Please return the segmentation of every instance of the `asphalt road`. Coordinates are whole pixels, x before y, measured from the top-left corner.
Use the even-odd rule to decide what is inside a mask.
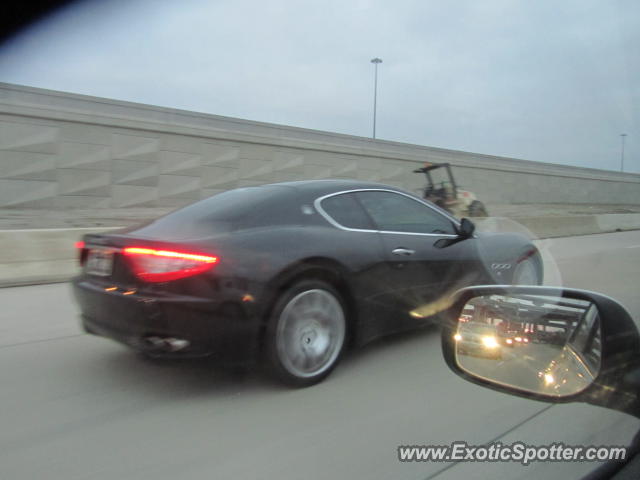
[[[573,404],[554,406],[504,395],[467,383],[450,372],[441,358],[438,334],[431,330],[387,339],[350,354],[326,382],[299,391],[280,387],[260,373],[228,372],[207,361],[147,361],[113,342],[80,333],[68,284],[53,285],[0,289],[0,479],[99,479],[170,478],[203,479],[236,478],[321,479],[364,478],[425,479],[439,473],[438,478],[515,478],[571,478],[587,472],[594,465],[583,463],[521,465],[488,463],[478,464],[402,463],[397,460],[397,445],[444,444],[460,439],[475,445],[499,438],[504,442],[590,444],[625,444],[640,426],[640,422],[626,415],[591,406]],[[549,282],[604,292],[623,302],[636,319],[640,318],[638,283],[640,268],[640,231],[542,241]]]

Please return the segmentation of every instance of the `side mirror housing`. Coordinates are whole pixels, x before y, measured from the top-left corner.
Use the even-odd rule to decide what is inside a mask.
[[[468,238],[472,237],[475,231],[475,225],[472,221],[467,218],[462,218],[458,229],[458,235],[463,238]]]
[[[442,332],[442,348],[446,363],[458,375],[470,382],[509,394],[552,403],[583,402],[625,412],[640,418],[640,337],[634,322],[622,305],[609,297],[588,291],[548,287],[518,286],[479,286],[462,289],[455,294],[452,307],[447,311],[447,323]]]
[[[462,218],[459,226],[455,225],[452,221],[452,224],[457,235],[457,237],[453,238],[442,238],[437,240],[433,245],[437,248],[446,248],[456,244],[462,241],[472,237],[475,231],[475,224],[466,218]]]

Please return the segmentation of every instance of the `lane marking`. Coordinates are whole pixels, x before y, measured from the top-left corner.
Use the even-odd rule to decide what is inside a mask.
[[[41,343],[53,341],[63,340],[89,335],[86,333],[77,333],[79,334],[74,334],[63,336],[41,339],[26,341],[16,343],[1,345],[0,343],[0,350],[6,348],[10,348],[33,344],[37,343]]]

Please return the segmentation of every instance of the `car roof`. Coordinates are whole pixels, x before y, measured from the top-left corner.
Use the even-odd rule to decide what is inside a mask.
[[[297,190],[300,194],[304,195],[321,196],[348,190],[371,189],[380,189],[380,188],[404,192],[404,191],[395,187],[379,183],[345,179],[323,179],[321,180],[311,180],[284,182],[269,184],[272,186],[290,187]]]

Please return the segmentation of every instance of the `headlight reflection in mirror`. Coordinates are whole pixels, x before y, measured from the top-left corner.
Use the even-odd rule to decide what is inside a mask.
[[[456,360],[460,367],[470,374],[493,382],[531,392],[555,396],[566,396],[578,393],[590,385],[599,373],[601,360],[601,337],[599,316],[596,306],[588,301],[536,295],[491,295],[471,298],[462,310],[454,338],[456,345]]]

